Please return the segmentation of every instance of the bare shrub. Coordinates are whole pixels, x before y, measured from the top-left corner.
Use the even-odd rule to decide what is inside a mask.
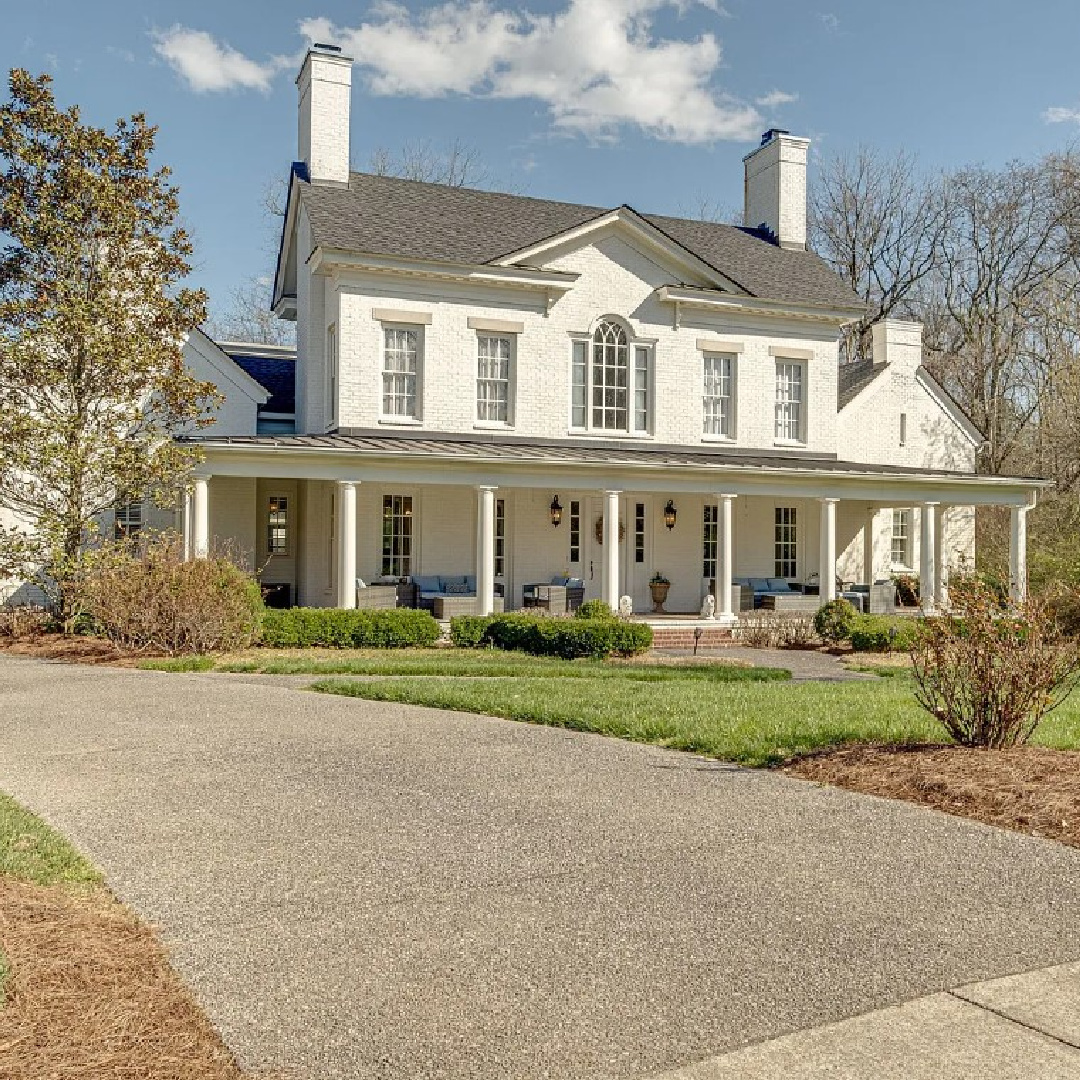
[[[21,605],[0,606],[0,640],[8,640],[15,641],[36,636],[55,628],[55,620],[45,608],[27,604]]]
[[[983,581],[971,579],[949,583],[954,614],[923,620],[911,651],[918,703],[942,724],[952,739],[962,745],[999,749],[1026,744],[1042,719],[1070,694],[1080,675],[1080,646],[1064,636],[1043,599],[1030,599],[1018,604],[1003,603],[997,593]]]
[[[804,613],[790,612],[781,614],[778,620],[778,636],[781,645],[786,647],[801,648],[806,648],[817,644],[819,640],[815,627],[814,617]]]
[[[754,648],[776,648],[780,642],[778,625],[774,613],[763,611],[741,613],[737,626],[733,629],[733,637],[741,643]]]
[[[184,562],[180,542],[174,535],[163,535],[132,546],[126,543],[110,544],[98,551],[80,579],[79,599],[83,610],[94,622],[99,632],[124,651],[175,654],[196,654],[247,647],[257,639],[263,608],[258,585],[250,574],[238,566],[227,549],[213,553],[207,558]]]

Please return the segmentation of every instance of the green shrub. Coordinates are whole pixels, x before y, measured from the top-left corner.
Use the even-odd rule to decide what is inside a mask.
[[[463,615],[450,617],[450,628],[451,640],[455,646],[463,648],[476,648],[490,645],[490,641],[486,640],[486,631],[494,616]]]
[[[583,602],[574,614],[576,618],[585,620],[590,619],[604,619],[608,620],[618,618],[610,607],[604,600],[592,599]]]
[[[904,652],[909,650],[915,642],[920,621],[914,618],[877,615],[858,615],[851,629],[850,638],[853,649],[858,652]]]
[[[834,644],[838,644],[849,639],[854,625],[859,614],[850,602],[842,598],[837,598],[820,607],[814,617],[814,629],[824,641]]]
[[[168,654],[197,654],[248,647],[256,639],[264,610],[257,582],[226,553],[184,562],[180,540],[168,535],[149,538],[135,547],[128,543],[104,544],[86,562],[76,585],[76,600],[80,609],[77,621],[103,635],[120,648],[131,652],[156,652]]]
[[[456,644],[490,645],[503,650],[567,659],[638,655],[648,650],[652,643],[652,631],[647,625],[622,621],[612,617],[567,619],[518,613],[485,617],[464,617],[456,631],[453,619],[450,627]]]
[[[296,608],[284,610],[268,609],[264,616],[261,641],[266,646],[281,648],[329,647],[334,648],[391,648],[434,645],[440,635],[439,625],[429,612],[414,609],[360,610],[324,608]]]

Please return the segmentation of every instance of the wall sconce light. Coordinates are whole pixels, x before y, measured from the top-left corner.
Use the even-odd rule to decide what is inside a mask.
[[[549,508],[550,512],[550,518],[552,526],[557,528],[561,523],[563,509],[556,494],[553,498]]]
[[[675,526],[677,518],[677,511],[674,505],[673,500],[669,499],[663,511],[664,522],[668,530],[672,530]]]

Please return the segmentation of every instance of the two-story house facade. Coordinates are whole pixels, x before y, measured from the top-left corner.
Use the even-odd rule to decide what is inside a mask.
[[[875,326],[873,362],[840,365],[840,327],[860,314],[860,302],[806,246],[806,140],[772,130],[745,160],[745,228],[640,213],[628,206],[594,207],[361,174],[349,170],[350,61],[331,47],[315,46],[299,75],[299,157],[292,169],[273,299],[278,316],[296,321],[295,432],[216,427],[198,439],[206,455],[184,510],[185,537],[194,556],[227,537],[246,549],[265,580],[286,588],[292,603],[351,607],[358,582],[461,576],[476,593],[478,611],[519,607],[525,586],[561,575],[582,579],[587,595],[648,610],[650,577],[659,572],[671,581],[668,610],[696,613],[710,592],[722,622],[738,615],[730,582],[750,578],[818,581],[823,601],[844,581],[874,581],[899,568],[921,573],[926,604],[942,598],[949,567],[974,556],[974,506],[994,503],[1013,507],[1013,585],[1024,588],[1024,523],[1036,482],[975,475],[980,434],[921,366],[921,327],[891,320]]]

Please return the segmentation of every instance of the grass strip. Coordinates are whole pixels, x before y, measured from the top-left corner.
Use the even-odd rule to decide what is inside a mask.
[[[87,886],[101,884],[102,876],[66,839],[35,815],[24,808],[8,795],[0,793],[0,875],[41,885]]]
[[[610,677],[596,680],[516,678],[490,682],[466,682],[450,679],[400,679],[359,683],[333,679],[320,681],[311,688],[320,692],[470,712],[600,734],[692,752],[753,766],[770,766],[820,749],[856,743],[916,744],[945,742],[943,730],[916,704],[905,679],[842,683],[784,683],[685,678],[648,684],[636,678]],[[1080,703],[1051,714],[1036,736],[1035,743],[1061,749],[1080,748]]]

